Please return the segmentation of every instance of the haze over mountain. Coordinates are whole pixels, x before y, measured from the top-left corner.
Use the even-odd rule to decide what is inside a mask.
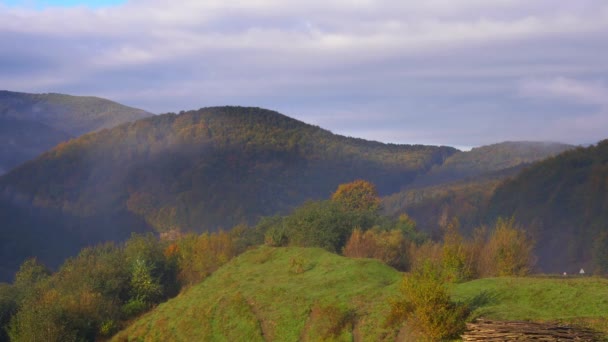
[[[559,143],[505,142],[462,152],[450,147],[385,144],[340,136],[269,110],[245,107],[213,107],[193,111],[160,115],[88,134],[61,144],[32,161],[24,164],[0,178],[0,205],[3,278],[10,277],[24,256],[36,255],[49,264],[55,266],[84,246],[107,240],[123,240],[133,232],[211,231],[243,223],[254,223],[262,216],[286,213],[306,200],[326,198],[339,184],[362,178],[375,183],[382,195],[390,195],[384,202],[386,212],[395,215],[407,211],[419,224],[419,229],[437,233],[438,220],[445,216],[458,217],[466,230],[484,221],[484,217],[511,216],[513,210],[501,209],[487,215],[488,203],[502,180],[515,175],[530,163],[573,147]]]
[[[4,91],[0,91],[0,174],[5,172],[25,161],[33,158],[61,142],[85,133],[115,126],[126,122],[133,121],[153,115],[142,110],[125,106],[108,100],[96,97],[73,96],[60,94],[33,94]]]
[[[47,251],[43,260],[55,266],[68,254],[96,241],[124,239],[132,231],[211,230],[257,220],[260,216],[286,212],[308,199],[326,198],[339,184],[362,178],[375,183],[382,194],[390,194],[408,184],[417,176],[457,152],[455,148],[415,145],[391,145],[340,136],[271,111],[255,108],[233,107],[216,107],[174,114],[160,115],[89,134],[62,144],[0,178],[0,193],[4,202],[2,239],[3,263],[10,259],[13,268],[26,256]],[[49,245],[46,239],[62,235],[66,242]]]

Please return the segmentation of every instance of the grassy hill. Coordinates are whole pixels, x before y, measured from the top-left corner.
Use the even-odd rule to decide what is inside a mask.
[[[219,270],[206,280],[158,307],[135,322],[130,327],[113,338],[114,341],[133,340],[144,337],[152,341],[233,340],[265,341],[326,340],[332,338],[342,341],[356,339],[377,341],[394,339],[397,332],[386,330],[382,323],[389,310],[388,297],[396,293],[401,277],[399,272],[374,260],[350,259],[326,252],[320,249],[259,247],[242,255]]]
[[[529,226],[537,241],[539,258],[545,262],[541,265],[546,271],[561,272],[574,272],[583,267],[589,271],[599,268],[603,274],[608,270],[602,263],[602,254],[608,246],[599,244],[607,241],[608,228],[608,140],[594,146],[571,150],[533,165],[498,187],[491,199],[488,210],[483,213],[488,220],[501,216],[515,216],[517,220]]]
[[[152,341],[179,340],[193,340],[308,341],[333,339],[341,341],[362,340],[395,340],[400,332],[384,328],[385,319],[389,311],[388,299],[397,295],[402,274],[373,260],[346,258],[317,249],[260,247],[242,255],[219,270],[206,280],[144,315],[114,337],[113,341],[135,340],[142,338]],[[482,316],[489,319],[509,320],[558,321],[589,326],[604,332],[608,332],[608,280],[596,278],[546,278],[495,278],[481,279],[455,285],[452,290],[454,300],[469,303],[473,311],[470,319]]]
[[[62,144],[0,178],[0,214],[6,214],[0,234],[12,238],[0,240],[0,247],[29,245],[19,241],[26,238],[38,240],[37,248],[48,238],[60,232],[67,243],[43,247],[59,251],[77,250],[85,246],[70,241],[86,241],[86,245],[98,242],[98,237],[119,241],[136,229],[163,232],[172,230],[193,231],[215,230],[219,227],[229,228],[243,222],[253,223],[261,216],[285,213],[307,200],[327,198],[340,184],[363,178],[375,183],[381,194],[393,193],[458,150],[452,148],[416,145],[391,145],[340,136],[271,111],[258,108],[216,107],[175,114],[160,115],[89,134]],[[0,267],[11,261],[13,266],[37,251],[33,246],[21,251],[11,248],[13,254]],[[31,217],[39,214],[54,217],[43,227],[33,225]],[[23,211],[2,210],[7,207],[21,207]],[[28,212],[26,218],[18,216],[18,212]]]
[[[37,156],[61,142],[88,132],[111,127],[127,122],[143,118],[152,115],[144,111],[129,107],[107,100],[95,97],[72,96],[60,94],[32,94],[4,91],[0,91],[0,175],[18,165]]]

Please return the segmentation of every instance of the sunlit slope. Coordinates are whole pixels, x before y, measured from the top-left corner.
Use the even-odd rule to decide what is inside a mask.
[[[335,339],[349,341],[355,336],[361,340],[369,341],[392,340],[397,332],[385,330],[383,322],[389,309],[387,298],[395,294],[402,277],[399,272],[374,260],[349,259],[318,249],[260,247],[241,256],[219,270],[208,279],[145,315],[115,337],[114,341],[144,339],[158,341],[209,341],[213,340],[238,341],[286,341]]]
[[[345,258],[320,249],[259,247],[242,255],[219,270],[209,278],[143,316],[113,338],[114,341],[136,340],[143,338],[147,341],[233,341],[237,340],[258,341],[314,341],[332,339],[342,341],[360,340],[365,341],[394,341],[400,333],[384,326],[390,309],[389,299],[398,296],[402,274],[374,260]],[[608,280],[596,278],[578,278],[548,277],[512,278],[506,277],[481,279],[451,286],[453,300],[467,303],[473,312],[469,319],[480,317],[501,320],[556,321],[585,325],[604,332],[608,332]]]

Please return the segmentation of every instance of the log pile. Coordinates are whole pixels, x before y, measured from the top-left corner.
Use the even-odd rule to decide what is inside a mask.
[[[478,319],[472,323],[467,323],[467,330],[462,337],[463,342],[472,341],[596,341],[600,340],[600,336],[594,331],[587,329],[563,325],[547,323],[539,323],[520,321],[495,321],[484,319]]]

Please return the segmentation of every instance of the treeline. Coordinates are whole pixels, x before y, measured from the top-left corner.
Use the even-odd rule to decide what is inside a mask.
[[[183,289],[202,280],[222,265],[244,250],[247,246],[244,227],[237,227],[227,232],[184,235],[173,241],[163,241],[152,235],[135,235],[123,244],[108,243],[83,249],[78,256],[69,259],[53,274],[35,259],[30,259],[23,263],[16,274],[13,284],[0,284],[0,341],[90,341],[109,337],[125,326],[126,322],[178,293]]]

